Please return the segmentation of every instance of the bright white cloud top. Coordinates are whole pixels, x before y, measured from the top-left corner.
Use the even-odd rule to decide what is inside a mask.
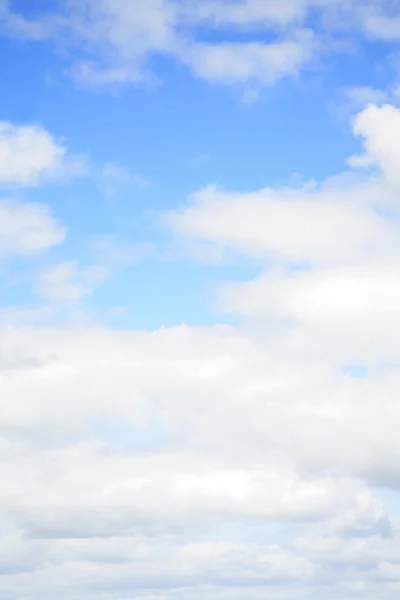
[[[400,14],[395,4],[383,1],[267,0],[62,1],[35,7],[0,0],[4,51],[11,66],[10,104],[0,98],[0,259],[2,300],[0,323],[0,600],[313,600],[395,600],[400,591],[400,108],[396,80],[380,88],[370,69],[355,82],[349,69],[339,82],[318,64],[322,55],[332,58],[366,44],[382,69],[393,61],[400,35]],[[293,154],[300,165],[314,142],[315,180],[280,177],[304,120],[306,134]],[[139,91],[129,86],[110,97],[80,88],[80,84],[153,83],[159,74],[165,85]],[[347,112],[348,130],[333,112],[330,92],[321,100],[317,73],[327,78]],[[251,105],[212,87],[207,82],[240,85]],[[313,93],[299,91],[304,68],[314,69]],[[217,129],[214,145],[205,149],[204,123]],[[32,54],[30,69],[18,75],[24,51]],[[323,105],[323,116],[308,107],[314,93]],[[205,121],[201,102],[214,111],[213,121]],[[316,118],[324,132],[312,134]]]

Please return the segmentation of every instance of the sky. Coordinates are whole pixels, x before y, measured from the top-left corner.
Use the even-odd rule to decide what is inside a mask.
[[[0,0],[0,600],[396,600],[400,590],[400,8],[398,0]]]

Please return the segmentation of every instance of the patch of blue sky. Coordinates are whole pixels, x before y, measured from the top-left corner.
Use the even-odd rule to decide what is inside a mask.
[[[398,490],[387,488],[374,488],[374,492],[377,497],[382,501],[390,517],[396,518],[400,521],[400,490]]]
[[[354,364],[355,365],[345,365],[342,369],[342,373],[343,375],[361,379],[366,378],[368,374],[367,366]]]
[[[130,425],[126,420],[112,419],[99,419],[91,425],[91,437],[95,440],[113,449],[122,449],[126,451],[133,451],[137,452],[144,451],[156,451],[164,448],[172,442],[171,437],[162,425],[155,422],[142,427]]]
[[[14,11],[18,13],[22,13],[25,17],[30,18],[36,18],[44,15],[49,12],[53,11],[56,4],[58,4],[58,0],[9,0],[10,8]]]

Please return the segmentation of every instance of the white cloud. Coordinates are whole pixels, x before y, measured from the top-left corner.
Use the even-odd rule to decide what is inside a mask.
[[[397,128],[397,109],[372,107],[362,112],[354,122],[374,172],[357,177],[352,173],[301,189],[268,189],[250,193],[228,193],[213,187],[202,191],[184,208],[165,217],[176,233],[258,259],[262,273],[253,281],[225,286],[219,299],[225,310],[235,310],[248,319],[239,326],[179,327],[148,331],[112,329],[85,321],[29,326],[0,314],[0,510],[2,517],[0,544],[0,584],[10,598],[94,600],[101,593],[113,600],[135,596],[147,600],[242,600],[245,587],[247,599],[262,600],[268,595],[279,600],[318,597],[329,600],[361,594],[370,600],[391,600],[397,592],[400,553],[398,525],[379,496],[379,485],[391,489],[397,501],[400,490],[399,389],[400,262],[397,215],[389,216],[383,203],[396,201],[396,148],[390,133]],[[62,240],[65,233],[42,206],[5,202],[0,207],[0,237],[3,255],[36,253]],[[55,304],[77,300],[91,290],[101,272],[82,269],[76,262],[62,262],[41,272],[35,289]],[[131,262],[137,248],[106,237],[99,249],[114,262]]]
[[[377,2],[368,3],[360,10],[362,26],[367,36],[375,40],[379,40],[389,42],[397,42],[400,38],[400,16],[397,8],[394,3],[386,2],[382,2],[378,0]]]
[[[133,187],[142,190],[147,189],[151,184],[146,178],[134,172],[126,166],[113,162],[107,162],[103,167],[100,174],[99,181],[100,187],[104,189],[107,196],[116,196],[127,188]]]
[[[376,105],[380,105],[388,102],[392,95],[389,91],[382,90],[367,86],[354,87],[346,88],[342,90],[342,95],[346,102],[348,108],[352,111],[358,112],[371,104]]]
[[[274,339],[279,348],[313,357],[320,356],[335,362],[363,364],[396,362],[400,347],[395,333],[400,315],[398,308],[400,300],[399,273],[400,258],[398,218],[382,209],[387,202],[396,207],[398,184],[398,168],[397,133],[400,111],[391,105],[368,107],[357,115],[354,121],[354,134],[362,136],[365,152],[360,159],[350,161],[356,166],[366,163],[374,170],[366,176],[355,178],[350,174],[329,180],[316,187],[306,186],[302,189],[267,189],[250,193],[230,193],[217,188],[208,188],[197,193],[188,206],[166,216],[166,222],[181,239],[216,245],[220,252],[237,253],[259,261],[261,267],[268,270],[252,281],[226,285],[218,291],[218,308],[250,318],[256,327],[268,330],[273,322]]]
[[[288,336],[287,342],[304,351],[329,356],[331,360],[353,363],[396,362],[400,348],[395,331],[400,321],[399,303],[400,299],[400,267],[398,263],[389,267],[382,266],[346,267],[296,272],[279,271],[270,272],[251,282],[227,285],[219,290],[219,308],[260,320],[280,319],[290,319],[293,329],[288,334],[287,325],[283,325],[284,336]]]
[[[374,564],[400,556],[397,542],[381,541],[388,530],[385,508],[359,476],[378,477],[391,471],[396,488],[398,442],[396,413],[387,409],[396,399],[397,381],[368,380],[358,388],[350,378],[330,375],[303,358],[253,340],[242,331],[224,327],[197,329],[185,327],[148,332],[110,330],[79,322],[76,326],[2,327],[0,338],[0,385],[2,405],[0,416],[0,507],[8,528],[0,539],[0,561],[6,574],[1,583],[20,597],[27,585],[34,600],[52,592],[92,594],[101,587],[118,596],[121,587],[140,589],[143,596],[154,594],[155,581],[165,597],[175,597],[175,587],[190,586],[193,593],[200,593],[202,584],[208,586],[207,594],[232,593],[236,585],[261,586],[259,593],[282,581],[292,581],[298,594],[304,585],[315,585],[317,571],[328,577],[332,556],[299,541],[294,547],[290,541],[276,543],[269,528],[273,522],[291,523],[291,535],[301,537],[305,522],[309,536],[330,536],[347,545],[347,561],[337,568],[344,585],[351,585],[348,564],[360,578],[360,559]],[[356,540],[367,540],[364,550]],[[377,402],[383,392],[386,403]]]
[[[27,581],[33,584],[30,592],[33,598],[49,598],[56,593],[64,598],[74,589],[74,598],[94,598],[101,590],[111,597],[138,598],[149,600],[176,598],[197,597],[198,592],[211,598],[222,595],[227,586],[240,587],[250,585],[253,589],[257,586],[280,585],[284,582],[307,582],[313,577],[314,567],[310,562],[293,552],[271,544],[249,544],[205,542],[184,543],[167,548],[163,544],[128,536],[125,540],[113,538],[89,542],[85,540],[29,542],[31,554],[37,553],[37,559],[45,559],[43,566],[26,574],[12,571],[3,575],[3,581],[20,595],[28,588]],[[4,537],[1,541],[4,546],[9,541],[15,548],[14,552],[22,554],[21,543],[16,534]],[[133,587],[136,596],[130,595]],[[205,575],[207,583],[202,584]]]
[[[127,66],[125,65],[113,67],[103,66],[91,61],[81,61],[74,64],[71,73],[79,84],[98,87],[119,86],[128,83],[145,83],[150,84],[155,81],[154,77],[148,72],[134,64]]]
[[[97,266],[88,267],[80,270],[75,261],[66,261],[45,269],[40,274],[37,280],[34,288],[37,294],[52,302],[76,301],[92,293],[97,285],[104,280],[107,274],[104,268]]]
[[[106,453],[100,448],[86,444],[68,449],[43,451],[22,459],[16,455],[4,456],[0,477],[2,484],[0,503],[8,518],[20,530],[33,537],[82,538],[133,535],[149,535],[152,531],[157,535],[183,527],[194,535],[200,526],[212,531],[221,520],[246,519],[278,520],[288,523],[327,523],[341,532],[343,525],[355,529],[360,525],[366,528],[379,524],[385,517],[384,506],[363,485],[350,479],[337,479],[326,477],[300,477],[285,467],[263,465],[257,470],[246,467],[241,470],[231,464],[219,465],[192,454],[170,453],[131,456],[119,453]],[[41,476],[44,461],[51,462],[55,479],[47,471]],[[12,467],[14,474],[12,484],[7,481]]]
[[[32,20],[12,12],[9,8],[4,17],[5,28],[13,35],[37,39],[47,39],[68,40],[68,43],[85,49],[89,59],[77,62],[73,69],[80,80],[90,84],[101,85],[118,84],[131,81],[137,82],[148,81],[149,77],[145,64],[151,53],[166,53],[170,54],[175,45],[175,26],[178,6],[168,0],[148,0],[145,4],[139,0],[127,1],[102,0],[94,2],[90,0],[74,1],[61,3],[60,11],[50,11],[47,15]]]
[[[42,252],[53,246],[63,242],[66,234],[65,230],[51,215],[49,209],[45,206],[39,204],[18,202],[9,200],[0,200],[0,258],[5,258],[15,255],[19,255],[28,256],[37,254]]]
[[[355,156],[350,159],[350,165],[357,167],[378,167],[389,184],[398,189],[400,184],[400,151],[398,142],[400,134],[400,109],[387,104],[379,108],[372,105],[362,112],[357,115],[354,122],[354,134],[364,137],[365,153],[359,156]]]
[[[251,193],[229,193],[212,187],[198,193],[187,207],[166,216],[166,220],[180,238],[198,239],[261,261],[259,266],[266,271],[253,281],[226,285],[219,291],[219,308],[250,318],[247,326],[255,335],[268,339],[267,347],[285,362],[293,360],[301,364],[300,387],[296,387],[296,377],[289,367],[285,378],[293,383],[293,393],[286,390],[286,383],[276,387],[276,399],[265,405],[265,412],[252,404],[256,417],[239,412],[234,430],[243,432],[250,422],[252,444],[268,438],[272,429],[276,430],[273,443],[291,453],[295,450],[298,461],[321,466],[346,465],[360,476],[367,476],[376,482],[394,481],[394,454],[391,458],[382,445],[395,433],[389,422],[382,423],[383,414],[397,420],[396,398],[399,344],[396,333],[399,320],[400,284],[399,273],[398,220],[395,211],[382,210],[382,204],[396,201],[396,145],[394,141],[399,111],[393,107],[371,107],[366,109],[355,118],[355,133],[362,135],[368,161],[378,168],[371,174],[357,178],[350,174],[329,180],[317,188],[291,189],[269,189]],[[367,366],[364,378],[347,377],[342,383],[330,378],[348,365]],[[358,395],[363,401],[363,416],[359,426],[347,420],[355,407],[352,403]],[[316,365],[309,384],[304,370],[306,364]],[[373,438],[380,449],[375,456],[366,446]],[[369,402],[376,393],[380,397],[375,410]],[[342,450],[332,439],[341,439],[346,449],[341,459]],[[380,468],[374,463],[379,453],[382,460]],[[328,449],[332,444],[335,448],[335,460]],[[320,389],[317,380],[320,376],[325,382]],[[266,390],[261,381],[255,389]],[[279,431],[284,421],[286,435]],[[313,443],[319,438],[318,450]]]
[[[372,255],[387,256],[388,252],[397,251],[396,230],[390,221],[381,217],[371,208],[365,207],[359,200],[363,197],[380,200],[381,190],[361,184],[352,190],[329,187],[317,190],[306,188],[302,190],[266,189],[259,192],[238,194],[226,192],[212,187],[198,192],[189,206],[167,216],[165,221],[182,237],[202,239],[255,258],[274,257],[284,261],[297,262],[309,261],[318,264],[344,262],[351,256],[353,260],[361,260]]]
[[[194,4],[193,11],[197,19],[209,21],[216,25],[265,26],[281,26],[288,25],[302,21],[307,11],[309,5],[316,4],[316,2],[309,2],[309,0],[282,0],[278,3],[270,0],[248,0],[240,2],[233,0],[214,0],[212,1],[207,0]]]
[[[3,14],[4,27],[10,34],[35,39],[55,39],[59,42],[63,40],[84,50],[86,57],[74,63],[72,72],[82,84],[114,86],[130,82],[153,83],[158,78],[146,68],[150,56],[160,54],[179,60],[190,67],[196,76],[223,83],[273,85],[283,78],[295,75],[312,60],[319,48],[310,32],[303,30],[309,10],[320,7],[320,2],[297,0],[283,0],[279,2],[252,0],[244,2],[200,2],[165,0],[150,0],[144,4],[139,0],[102,0],[98,2],[86,0],[79,2],[63,2],[59,11],[47,14],[36,19],[29,19],[8,9]],[[205,25],[212,28],[227,25],[234,28],[255,27],[269,33],[279,29],[272,43],[259,43],[256,37],[248,42],[229,43],[224,40],[216,44],[203,43],[198,39],[197,30]]]
[[[312,34],[308,32],[302,32],[297,38],[273,42],[268,44],[255,42],[246,44],[240,43],[195,44],[182,54],[182,60],[191,66],[195,74],[204,79],[227,84],[246,83],[252,83],[256,85],[274,85],[284,77],[296,75],[305,64],[309,63],[314,54],[315,44]]]
[[[306,263],[312,265],[326,266],[398,263],[400,257],[398,241],[398,222],[380,210],[384,204],[396,204],[400,181],[399,172],[400,156],[397,143],[400,135],[400,109],[390,105],[377,106],[371,105],[356,115],[353,125],[354,135],[362,137],[364,151],[361,155],[350,157],[349,162],[352,167],[370,167],[367,176],[356,177],[354,171],[325,181],[319,186],[304,185],[302,189],[284,188],[267,188],[256,192],[238,193],[225,191],[214,186],[198,191],[187,206],[164,216],[164,222],[182,239],[209,243],[225,251],[231,251],[255,258],[295,265]]]
[[[47,10],[35,18],[29,18],[12,10],[10,4],[4,0],[2,14],[3,29],[11,35],[36,40],[52,40],[83,50],[83,58],[73,64],[72,73],[83,83],[100,86],[116,86],[126,83],[152,83],[158,79],[147,67],[149,58],[154,55],[164,55],[183,62],[191,67],[195,75],[223,83],[245,83],[257,81],[258,85],[273,85],[282,78],[296,74],[309,65],[311,59],[326,49],[325,45],[311,43],[311,38],[303,35],[296,40],[296,32],[309,26],[310,22],[334,40],[330,47],[334,49],[336,33],[342,39],[344,31],[348,36],[360,34],[368,38],[390,41],[399,39],[399,14],[395,7],[380,0],[361,2],[357,0],[279,0],[195,0],[148,0],[145,4],[139,0],[63,0],[55,10]],[[255,34],[252,39],[235,43],[222,39],[220,44],[201,43],[201,31],[205,27],[212,31],[217,29],[224,38],[224,29],[228,27],[234,32]],[[261,32],[278,37],[270,44],[260,44],[257,34]]]
[[[5,122],[0,122],[0,185],[12,185],[24,187],[37,185],[43,180],[70,176],[82,174],[86,169],[82,159],[68,157],[66,148],[55,140],[46,130],[39,126],[18,126]]]
[[[167,450],[169,443],[182,448],[214,448],[216,452],[204,469],[199,465],[199,482],[187,480],[193,490],[200,489],[220,477],[222,493],[214,498],[215,503],[233,502],[229,494],[248,494],[246,502],[253,503],[254,511],[283,510],[283,515],[304,510],[300,501],[290,504],[288,493],[308,497],[306,504],[314,497],[316,514],[320,511],[320,502],[329,508],[323,486],[332,489],[328,479],[309,486],[291,475],[276,462],[278,457],[307,471],[321,464],[358,476],[367,474],[378,482],[382,476],[396,488],[396,458],[399,447],[396,422],[398,411],[395,405],[398,370],[379,373],[363,381],[340,374],[340,366],[346,364],[348,358],[327,359],[314,344],[313,352],[298,349],[283,340],[260,346],[242,333],[226,329],[192,330],[185,327],[148,333],[115,332],[84,326],[79,322],[75,328],[3,328],[1,354],[3,362],[2,395],[5,404],[0,418],[0,429],[34,441],[38,437],[51,440],[51,436],[87,437],[98,421],[112,424],[100,433],[106,444],[122,448],[127,444],[152,443]],[[121,476],[113,466],[114,482],[132,477],[150,477],[151,466],[132,469],[123,460]],[[161,454],[156,454],[153,463],[160,473],[169,471]],[[277,470],[266,478],[261,472],[272,462]],[[224,453],[236,466],[217,465]],[[177,471],[195,474],[195,462]],[[254,458],[262,476],[258,484]],[[270,489],[267,502],[262,486]],[[120,429],[119,422],[125,423],[128,430]],[[286,494],[284,480],[291,482]],[[288,505],[278,499],[288,497]],[[378,402],[384,389],[384,400]]]

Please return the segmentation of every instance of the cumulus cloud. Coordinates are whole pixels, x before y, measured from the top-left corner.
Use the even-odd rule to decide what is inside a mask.
[[[45,205],[7,200],[0,200],[0,258],[5,258],[16,255],[28,256],[38,254],[53,246],[63,242],[66,234],[65,230],[56,220],[51,214],[49,209]]]
[[[359,156],[354,156],[350,158],[350,165],[357,167],[377,167],[381,172],[386,181],[391,185],[398,189],[400,184],[399,168],[400,160],[400,151],[398,146],[398,142],[400,131],[400,110],[393,106],[387,104],[379,108],[373,105],[357,115],[354,122],[354,130],[355,134],[364,137],[365,153]]]
[[[125,589],[140,589],[143,597],[151,597],[156,585],[166,597],[174,596],[176,587],[187,587],[183,598],[199,593],[205,584],[210,598],[233,591],[236,586],[275,590],[274,586],[291,581],[298,593],[329,575],[333,557],[312,539],[336,540],[336,547],[348,541],[348,562],[338,562],[338,577],[344,586],[353,584],[354,574],[346,572],[350,563],[357,572],[360,557],[377,569],[382,560],[393,561],[398,555],[397,545],[386,540],[392,532],[384,506],[365,482],[386,475],[386,484],[396,488],[398,441],[395,413],[375,401],[383,383],[368,380],[363,387],[345,376],[324,373],[319,365],[278,354],[276,344],[269,349],[249,338],[248,334],[229,327],[163,329],[155,332],[114,331],[80,323],[75,326],[3,326],[0,337],[1,432],[0,505],[8,529],[0,539],[3,584],[21,595],[28,584],[34,599],[53,592],[92,595],[101,587],[117,597]],[[277,523],[290,526],[291,540],[278,542],[272,532]],[[385,397],[396,394],[396,379],[386,383]],[[360,539],[376,548],[362,550]],[[305,523],[310,539],[303,539]],[[229,522],[228,537],[222,532]]]
[[[307,352],[315,348],[332,359],[359,364],[379,362],[396,362],[399,349],[395,329],[399,319],[399,263],[389,267],[383,265],[321,269],[288,273],[278,269],[263,275],[250,282],[224,285],[218,292],[219,309],[243,315],[255,320],[285,319],[290,321],[293,328],[290,333],[286,330],[287,342]]]
[[[284,189],[268,189],[250,193],[232,193],[216,188],[203,189],[191,199],[189,205],[164,217],[167,223],[180,238],[211,243],[226,252],[234,252],[258,261],[262,273],[255,280],[224,285],[218,292],[218,308],[250,318],[249,329],[269,337],[276,356],[295,357],[297,361],[323,362],[339,372],[348,364],[369,366],[365,378],[351,378],[344,384],[358,389],[364,400],[375,388],[380,398],[380,410],[394,418],[397,413],[394,397],[386,386],[396,385],[398,346],[397,337],[399,272],[398,221],[396,209],[398,183],[396,179],[398,158],[395,140],[399,110],[392,106],[369,106],[354,119],[354,133],[361,136],[365,152],[355,166],[367,163],[371,171],[363,177],[343,176],[329,180],[316,187],[306,187],[302,190]],[[281,400],[273,406],[287,415],[295,413],[304,436],[294,427],[287,429],[287,434],[296,446],[297,455],[328,464],[331,460],[323,449],[310,453],[306,448],[314,435],[330,437],[334,430],[333,423],[337,417],[344,425],[352,392],[331,381],[324,391],[316,384],[304,395],[296,391],[287,413]],[[343,456],[342,467],[353,462],[359,476],[366,467],[374,481],[393,479],[394,474],[374,466],[372,454],[361,451],[363,442]],[[334,434],[338,438],[356,440],[358,428],[354,422],[349,430]],[[324,397],[332,408],[316,409],[316,397]],[[379,426],[373,431],[363,422],[365,436],[377,439]],[[268,426],[256,409],[257,418],[260,423],[260,439]],[[326,428],[320,419],[328,412],[332,418]],[[381,428],[382,436],[391,436],[389,423]],[[266,412],[276,427],[270,405]],[[316,427],[310,437],[310,426],[314,418]],[[336,460],[339,461],[340,450],[335,444]],[[299,436],[303,441],[298,445],[295,441]],[[252,420],[252,427],[257,427],[256,420]],[[240,415],[240,420],[252,417]],[[392,460],[387,457],[386,468]],[[286,376],[293,381],[293,373]]]
[[[303,351],[273,343],[270,350],[229,329],[194,330],[181,328],[150,333],[116,332],[78,327],[77,329],[5,328],[2,337],[3,374],[2,393],[5,404],[1,418],[1,427],[34,440],[38,430],[45,438],[57,431],[68,436],[87,436],[93,428],[107,444],[138,444],[138,449],[147,438],[157,446],[166,448],[177,443],[197,447],[221,449],[236,460],[254,461],[254,452],[269,464],[278,457],[300,463],[305,473],[319,464],[327,466],[340,465],[343,471],[357,477],[367,473],[378,483],[383,475],[396,488],[398,484],[395,468],[398,443],[395,420],[395,403],[398,369],[379,372],[367,380],[351,378],[332,367],[331,360],[324,365],[316,364]],[[209,480],[221,479],[221,496],[238,493],[237,502],[242,502],[240,489],[252,489],[252,476],[248,481],[238,466],[232,471],[225,466]],[[378,389],[385,390],[384,400],[379,406],[373,401]],[[208,482],[206,473],[198,481],[199,494]],[[110,429],[96,429],[99,420],[111,422]],[[19,359],[20,364],[18,380],[13,376]],[[186,484],[196,490],[196,478]],[[196,470],[193,464],[183,471],[188,473]],[[274,486],[280,488],[279,469]],[[297,485],[292,477],[290,487],[294,491]],[[116,426],[122,421],[128,429]],[[256,471],[254,485],[258,489]],[[144,470],[138,477],[146,477]]]
[[[341,262],[351,255],[353,259],[376,254],[384,254],[393,250],[397,243],[393,224],[380,216],[377,212],[360,204],[357,200],[365,192],[378,201],[382,190],[372,187],[366,190],[363,184],[353,192],[356,199],[350,198],[348,189],[296,190],[265,189],[259,192],[244,194],[231,193],[212,187],[201,191],[195,195],[191,205],[167,216],[165,222],[183,237],[205,240],[254,258],[273,256],[293,262],[330,263]]]
[[[369,177],[355,177],[349,174],[327,180],[320,185],[305,186],[301,189],[271,188],[249,193],[233,193],[211,186],[194,195],[189,205],[164,217],[164,221],[180,236],[209,242],[254,258],[270,258],[296,263],[331,265],[367,262],[397,261],[399,256],[397,221],[389,218],[378,207],[397,201],[399,155],[397,145],[400,110],[392,105],[377,106],[371,105],[355,116],[353,127],[354,134],[361,137],[365,151],[361,155],[350,157],[349,162],[352,167],[370,167]]]
[[[1,475],[4,491],[0,501],[10,520],[30,536],[42,538],[55,537],[66,539],[132,535],[162,534],[179,530],[183,527],[194,534],[202,527],[208,530],[222,519],[252,519],[277,520],[294,524],[317,521],[328,523],[330,529],[340,533],[344,525],[353,529],[367,529],[381,524],[386,515],[383,505],[363,484],[347,479],[337,480],[327,477],[300,477],[290,470],[267,465],[257,470],[245,469],[239,470],[232,465],[213,464],[198,455],[170,453],[132,456],[117,454],[105,454],[101,449],[87,444],[62,451],[46,451],[32,460],[20,460],[14,455],[15,474],[12,488],[5,483],[11,466],[7,461]],[[56,481],[49,474],[40,478],[43,460],[51,460]],[[28,470],[30,474],[30,488],[25,501],[22,491]],[[160,507],[160,494],[164,499]]]
[[[85,165],[83,160],[78,158],[72,158],[68,156],[66,147],[55,140],[52,135],[40,126],[17,126],[7,122],[0,122],[0,185],[12,185],[22,187],[34,186],[47,179],[60,178],[81,174],[85,171]]]
[[[368,166],[367,176],[356,178],[345,176],[329,180],[316,187],[307,186],[301,190],[287,189],[268,189],[250,193],[232,193],[216,188],[208,188],[197,193],[187,206],[164,217],[167,224],[183,239],[215,245],[223,252],[237,253],[259,261],[260,265],[276,266],[253,281],[228,285],[219,291],[219,308],[268,322],[272,319],[280,320],[286,342],[303,351],[317,351],[354,361],[395,361],[399,349],[393,326],[398,320],[398,295],[400,258],[398,240],[399,229],[395,209],[399,187],[398,170],[400,159],[397,149],[399,109],[389,105],[375,106],[371,105],[356,116],[353,126],[355,135],[360,136],[365,150],[360,156],[350,158],[350,164],[356,168]],[[381,210],[391,205],[392,211]]]

